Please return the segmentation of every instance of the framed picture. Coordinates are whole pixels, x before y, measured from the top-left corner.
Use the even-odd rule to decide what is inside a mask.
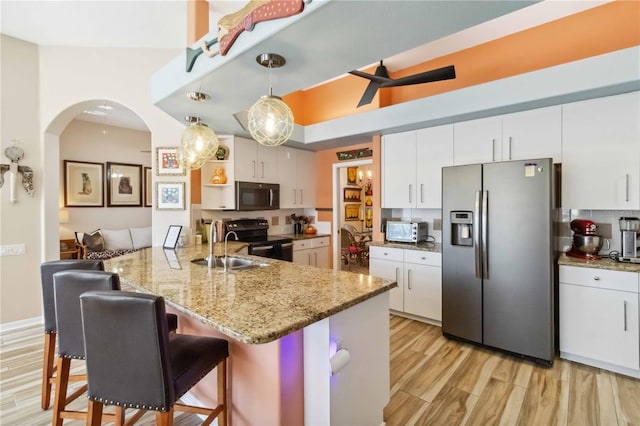
[[[361,202],[361,189],[359,188],[344,188],[343,191],[343,201],[348,202]]]
[[[121,163],[107,162],[107,207],[142,207],[142,166],[138,165]]]
[[[180,163],[177,151],[178,147],[160,147],[156,148],[157,168],[157,175],[186,175],[185,170],[181,163]]]
[[[345,207],[345,221],[354,221],[359,220],[361,204],[346,204]]]
[[[176,245],[177,245],[181,230],[182,226],[178,225],[170,225],[168,230],[163,244],[163,248],[168,249],[175,249]]]
[[[357,185],[358,171],[358,167],[347,167],[347,185]]]
[[[144,207],[152,207],[152,172],[150,167],[144,167]]]
[[[185,182],[158,182],[156,185],[156,210],[185,210]]]
[[[85,162],[64,160],[64,203],[65,207],[104,207],[104,201],[103,190],[104,186],[104,165],[100,163]]]

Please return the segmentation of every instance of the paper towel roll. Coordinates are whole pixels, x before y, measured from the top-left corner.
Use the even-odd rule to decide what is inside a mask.
[[[331,371],[331,375],[334,375],[341,371],[350,361],[350,353],[345,349],[339,349],[330,359]]]

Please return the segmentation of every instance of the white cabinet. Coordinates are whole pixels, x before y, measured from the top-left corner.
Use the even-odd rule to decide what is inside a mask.
[[[390,309],[440,323],[442,316],[441,306],[442,300],[441,269],[441,254],[417,250],[370,246],[370,264],[369,275],[397,281],[398,286],[390,291]]]
[[[636,210],[640,209],[640,91],[620,95],[595,99],[563,105],[562,110],[563,117],[562,122],[563,141],[562,146],[563,165],[562,170],[562,208],[580,209],[625,210],[631,209]]]
[[[638,301],[638,273],[615,271],[567,266],[561,265],[560,270],[559,312],[560,352],[561,357],[640,378],[640,339]]]
[[[235,187],[234,183],[235,177],[235,169],[234,165],[235,151],[235,141],[233,136],[219,136],[220,145],[227,148],[228,154],[226,160],[210,160],[205,163],[201,169],[200,180],[201,178],[201,208],[209,210],[222,210],[235,208]],[[222,169],[227,179],[226,184],[213,184],[212,179],[220,169]]]
[[[553,107],[542,108],[504,115],[502,117],[502,153],[501,157],[503,161],[532,159],[539,158],[553,158],[553,163],[560,163],[562,159],[562,115],[561,106],[551,106]]]
[[[562,118],[561,106],[547,107],[463,122],[454,124],[454,165],[481,163],[499,161],[521,160],[552,157],[554,162],[559,164],[562,160],[562,132],[561,128]]]
[[[453,125],[444,125],[413,131],[387,135],[383,138],[383,166],[382,171],[383,183],[382,206],[386,208],[441,208],[441,167],[453,165]]]
[[[262,145],[251,139],[235,137],[235,179],[240,181],[276,183],[278,175],[277,170],[277,159],[278,151],[277,147],[269,147]]]
[[[315,185],[316,179],[315,154],[312,152],[281,146],[278,149],[277,170],[280,187],[280,208],[306,208],[315,207],[316,189]]]
[[[318,267],[327,268],[329,267],[329,237],[320,237],[316,238],[309,238],[301,240],[295,240],[293,243],[293,263]]]
[[[453,125],[444,125],[417,130],[416,135],[416,208],[441,208],[442,200],[442,167],[453,166],[453,148],[454,140]]]
[[[370,246],[369,263],[369,275],[382,278],[396,281],[398,286],[389,291],[389,308],[396,311],[402,312],[404,308],[404,280],[403,249]]]
[[[382,198],[382,208],[411,208],[416,206],[416,163],[414,155],[416,151],[416,132],[414,131],[400,133],[387,135],[383,136],[382,147],[383,154],[382,175],[382,183],[383,187]]]
[[[494,162],[501,160],[502,121],[500,116],[479,119],[456,123],[454,125],[454,164],[457,165]]]

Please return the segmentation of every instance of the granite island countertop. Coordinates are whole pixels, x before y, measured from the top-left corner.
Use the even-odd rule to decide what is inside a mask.
[[[608,258],[604,258],[597,260],[587,260],[568,256],[563,252],[558,259],[558,265],[583,267],[630,272],[636,272],[640,273],[640,264],[625,262],[618,262]]]
[[[221,268],[209,270],[204,266],[191,263],[192,259],[205,257],[208,251],[207,245],[195,245],[166,251],[159,247],[152,247],[105,261],[105,269],[119,274],[121,281],[139,291],[163,296],[167,304],[230,337],[243,343],[254,344],[268,343],[387,291],[397,286],[396,282],[361,274],[294,264],[290,262],[251,256],[242,256],[270,265],[253,269],[223,273]],[[229,253],[233,247],[241,247],[229,243]]]

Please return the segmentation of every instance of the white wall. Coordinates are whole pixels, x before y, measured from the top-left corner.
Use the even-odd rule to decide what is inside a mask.
[[[73,120],[64,130],[60,136],[60,155],[61,159],[59,205],[64,206],[64,160],[102,163],[105,173],[107,168],[106,162],[113,162],[140,165],[144,167],[151,167],[151,136],[149,132],[128,129],[78,120]],[[62,207],[69,214],[69,222],[60,225],[60,239],[74,238],[74,232],[90,232],[98,228],[107,229],[116,229],[151,226],[152,209],[148,207],[107,207],[107,201],[105,197],[103,207]],[[107,191],[105,187],[103,192],[106,198]]]
[[[26,243],[26,253],[22,256],[2,257],[0,290],[1,300],[0,324],[41,316],[41,298],[39,266],[42,261],[58,259],[59,247],[58,211],[59,203],[59,181],[61,162],[59,136],[74,117],[83,110],[83,101],[101,99],[120,103],[138,114],[148,126],[152,136],[152,152],[158,146],[177,146],[184,126],[151,104],[150,82],[152,74],[178,54],[175,50],[153,49],[77,48],[69,47],[37,46],[2,35],[2,150],[12,138],[22,138],[26,155],[22,163],[33,167],[35,174],[36,195],[32,199],[21,193],[17,204],[11,205],[8,200],[8,190],[1,190],[0,244]],[[154,229],[154,245],[160,245],[169,224],[189,226],[189,211],[157,211],[152,208],[152,221]],[[188,176],[167,177],[161,180],[188,182]],[[154,173],[154,182],[158,180]]]

